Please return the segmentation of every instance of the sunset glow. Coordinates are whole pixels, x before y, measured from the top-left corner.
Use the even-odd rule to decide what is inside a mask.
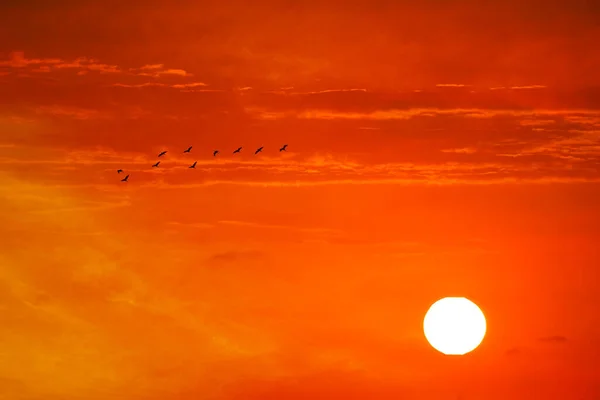
[[[600,51],[600,9],[594,1],[388,1],[140,1],[3,0],[0,11],[0,400],[391,400],[484,399],[597,400],[600,396],[599,292],[600,272]],[[463,357],[447,357],[433,350],[423,334],[424,313],[436,299],[453,296],[471,298],[484,310],[489,329],[480,347]]]

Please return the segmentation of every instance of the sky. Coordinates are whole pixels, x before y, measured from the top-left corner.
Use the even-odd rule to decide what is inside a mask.
[[[356,1],[66,1],[4,0],[0,8],[0,400],[213,400],[596,399],[600,396],[599,262],[600,220],[600,53],[595,51],[600,33],[600,7],[592,1]],[[423,317],[432,303],[445,296],[465,296],[477,303],[486,315],[489,332],[479,348],[464,357],[447,357],[431,348],[422,332]],[[157,168],[152,168],[160,151],[168,151]]]

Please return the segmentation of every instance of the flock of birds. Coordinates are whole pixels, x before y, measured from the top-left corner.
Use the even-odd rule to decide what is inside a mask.
[[[256,155],[263,151],[264,146],[260,146],[253,154]],[[160,160],[153,164],[151,168],[158,168],[161,162]],[[129,173],[120,181],[124,182],[128,182],[130,175]],[[189,146],[183,153],[191,153],[193,146]],[[240,153],[243,147],[240,147],[234,150],[232,154]],[[165,156],[168,151],[163,151],[158,154],[158,158]],[[197,161],[193,161],[195,162],[187,168],[194,169],[197,165]],[[281,151],[287,151],[287,143],[278,150]],[[213,150],[213,157],[215,157],[219,154],[219,150]],[[124,172],[123,169],[118,169],[116,173],[120,174]]]

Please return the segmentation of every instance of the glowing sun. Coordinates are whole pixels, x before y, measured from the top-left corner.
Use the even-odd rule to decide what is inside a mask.
[[[444,354],[449,355],[463,355],[472,351],[480,345],[486,333],[486,320],[484,314],[476,304],[464,297],[448,297],[437,301],[429,309],[425,316],[423,325],[425,337],[432,347]]]

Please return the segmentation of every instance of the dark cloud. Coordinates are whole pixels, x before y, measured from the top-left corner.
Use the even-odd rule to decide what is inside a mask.
[[[517,347],[514,347],[509,349],[504,353],[508,356],[516,356],[522,354],[523,350],[521,348]]]
[[[565,336],[555,335],[553,336],[542,337],[538,339],[540,342],[553,343],[565,343],[567,342],[567,338]]]

